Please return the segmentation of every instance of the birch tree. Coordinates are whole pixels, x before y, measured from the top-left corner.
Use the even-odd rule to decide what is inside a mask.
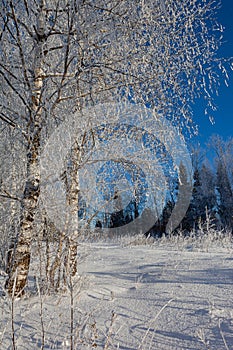
[[[207,108],[212,106],[214,93],[218,86],[218,75],[225,72],[224,62],[217,59],[216,52],[221,38],[222,28],[215,23],[214,16],[216,10],[215,1],[177,0],[122,0],[95,0],[91,1],[85,0],[3,0],[0,12],[0,24],[1,60],[0,64],[1,82],[1,98],[0,115],[3,134],[6,126],[17,131],[17,136],[21,143],[26,167],[26,175],[22,192],[18,193],[21,204],[20,223],[8,264],[9,277],[6,286],[10,294],[21,295],[26,285],[30,262],[30,252],[35,216],[40,196],[40,179],[39,162],[41,150],[45,142],[56,126],[63,122],[66,116],[86,106],[108,101],[110,102],[123,100],[143,104],[152,109],[159,118],[167,117],[182,128],[192,128],[190,104],[196,97],[204,95],[207,102]],[[81,165],[82,141],[74,140],[73,157],[77,163],[74,167],[74,175],[68,193],[68,201],[73,210],[77,210],[79,187],[77,172]],[[73,255],[77,252],[73,241],[74,246]]]

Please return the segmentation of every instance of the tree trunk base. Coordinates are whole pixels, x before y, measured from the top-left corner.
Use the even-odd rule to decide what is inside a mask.
[[[23,253],[18,252],[20,251],[16,251],[15,255],[11,261],[9,267],[8,265],[7,271],[9,271],[9,275],[7,280],[5,284],[5,288],[10,296],[13,298],[14,297],[20,297],[24,295],[25,291],[25,287],[27,283],[27,280],[30,262],[30,253],[28,249]]]

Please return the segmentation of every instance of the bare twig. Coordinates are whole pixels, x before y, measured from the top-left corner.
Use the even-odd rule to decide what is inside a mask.
[[[144,344],[147,337],[149,333],[152,329],[152,326],[156,320],[157,320],[160,315],[164,310],[174,299],[170,299],[159,311],[156,315],[151,321],[149,326],[145,334],[142,339],[141,343],[138,348],[138,350],[144,349],[142,347],[143,343]]]
[[[44,350],[45,340],[45,332],[43,316],[43,302],[41,293],[41,289],[37,276],[36,278],[36,283],[39,296],[40,306],[40,311],[39,311],[41,327],[41,350]]]
[[[221,326],[221,320],[220,318],[218,324],[220,333],[225,346],[226,350],[230,350],[228,346],[223,332]]]
[[[117,316],[115,312],[113,310],[112,313],[110,325],[106,336],[106,341],[104,346],[104,350],[107,350],[109,347],[110,341],[111,343],[111,338],[113,333],[113,329],[114,321],[115,321]]]

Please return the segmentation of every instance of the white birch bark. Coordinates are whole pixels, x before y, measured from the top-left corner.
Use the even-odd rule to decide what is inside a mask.
[[[67,249],[68,253],[66,259],[65,269],[67,273],[71,276],[75,275],[77,271],[77,241],[79,232],[78,231],[78,208],[79,190],[80,192],[79,185],[79,168],[81,153],[79,145],[77,140],[75,140],[73,147],[71,151],[71,161],[72,165],[70,177],[71,177],[71,181],[70,185],[67,189],[67,203],[69,207],[70,211],[70,218],[68,226]]]
[[[6,288],[11,296],[21,296],[24,292],[25,285],[26,285],[30,262],[30,249],[33,230],[33,222],[40,192],[39,156],[41,131],[41,116],[42,112],[41,99],[43,83],[43,59],[42,55],[44,35],[44,7],[43,0],[41,0],[40,9],[36,28],[37,42],[37,46],[35,51],[34,74],[34,79],[32,85],[31,113],[28,125],[28,140],[27,163],[27,180],[25,186],[22,202],[20,224],[20,229],[16,239],[14,250],[8,265],[9,274],[6,283]],[[12,13],[14,17],[14,11],[12,6]]]
[[[58,290],[62,281],[61,274],[63,270],[63,280],[66,284],[67,280],[75,275],[77,271],[77,256],[79,228],[78,227],[78,210],[79,188],[79,167],[81,154],[79,145],[77,140],[75,140],[71,151],[70,159],[71,165],[67,167],[62,177],[65,184],[66,192],[66,204],[69,209],[67,214],[65,231],[59,233],[59,240],[55,256],[49,270],[49,278],[50,288],[53,289]]]

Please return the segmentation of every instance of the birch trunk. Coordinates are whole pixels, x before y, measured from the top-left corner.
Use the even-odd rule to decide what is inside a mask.
[[[63,174],[63,180],[65,184],[66,190],[66,202],[68,209],[68,215],[66,219],[66,229],[64,232],[60,232],[58,244],[54,260],[49,270],[49,274],[50,288],[53,289],[58,290],[60,286],[61,278],[61,273],[63,269],[63,279],[64,283],[77,273],[77,251],[78,243],[77,245],[78,229],[78,207],[79,185],[79,178],[78,174],[80,159],[81,152],[77,141],[75,141],[73,146],[71,150],[71,159],[70,157],[71,164]]]
[[[67,254],[65,262],[65,269],[69,276],[74,276],[77,271],[77,253],[78,221],[78,204],[79,190],[80,192],[79,185],[79,176],[78,174],[80,161],[81,153],[77,140],[75,140],[73,147],[71,151],[71,160],[72,164],[70,176],[71,182],[67,189],[67,204],[70,210],[70,218],[68,218],[68,226],[67,230],[68,234],[67,239]]]
[[[8,278],[5,286],[9,294],[13,297],[22,295],[27,282],[30,262],[30,249],[33,232],[33,224],[39,196],[40,192],[39,152],[40,148],[41,126],[41,122],[42,108],[41,101],[43,81],[43,60],[42,49],[44,38],[44,5],[43,0],[41,0],[40,9],[36,29],[36,43],[34,69],[34,79],[31,88],[32,95],[31,104],[31,111],[30,120],[28,124],[27,176],[27,180],[25,185],[21,207],[20,227],[16,239],[14,249],[8,262]]]

